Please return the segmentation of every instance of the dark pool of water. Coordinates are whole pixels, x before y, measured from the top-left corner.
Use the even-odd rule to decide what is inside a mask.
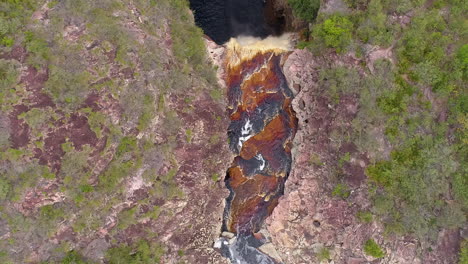
[[[190,0],[190,5],[194,13],[196,24],[203,29],[206,35],[219,44],[225,43],[232,37],[236,37],[240,35],[244,35],[260,37],[265,37],[269,35],[278,35],[282,33],[284,22],[281,17],[274,17],[272,0]]]

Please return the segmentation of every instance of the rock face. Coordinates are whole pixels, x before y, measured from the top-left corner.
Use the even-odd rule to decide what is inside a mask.
[[[284,63],[283,70],[290,86],[296,95],[293,101],[293,107],[299,120],[299,128],[294,140],[292,171],[286,184],[284,196],[279,199],[279,203],[267,221],[266,227],[284,263],[332,263],[353,264],[376,263],[397,263],[401,264],[412,263],[455,263],[456,253],[440,253],[447,249],[456,250],[459,239],[458,231],[442,230],[435,251],[436,253],[422,254],[418,240],[406,237],[393,236],[384,238],[382,225],[375,221],[364,222],[357,219],[357,212],[370,209],[370,202],[366,196],[367,188],[364,170],[369,162],[367,157],[357,151],[355,146],[346,144],[337,145],[330,136],[332,130],[338,127],[345,130],[349,127],[358,107],[358,99],[351,97],[342,98],[340,104],[334,109],[322,94],[322,90],[318,86],[318,69],[325,66],[323,61],[305,50],[294,50]],[[350,153],[350,160],[343,165],[343,172],[346,182],[352,189],[345,199],[331,195],[333,187],[330,182],[333,177],[333,165],[339,153]],[[370,237],[384,248],[386,255],[381,259],[375,259],[364,254],[363,245]],[[351,55],[343,55],[331,61],[356,68],[358,64]],[[325,257],[318,254],[325,249],[330,253]]]

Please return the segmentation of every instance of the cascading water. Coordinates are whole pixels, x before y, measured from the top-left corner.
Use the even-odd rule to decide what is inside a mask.
[[[232,165],[228,170],[225,179],[226,187],[231,191],[226,203],[223,224],[223,230],[236,234],[236,238],[231,242],[221,240],[225,253],[233,262],[244,263],[275,263],[270,257],[262,253],[258,248],[264,242],[256,238],[256,234],[260,229],[266,217],[271,214],[284,190],[284,185],[291,168],[291,155],[292,141],[297,128],[297,121],[291,105],[292,93],[281,70],[280,64],[281,56],[288,51],[289,41],[287,34],[282,37],[271,37],[261,40],[253,38],[243,37],[232,39],[227,45],[227,53],[224,67],[226,72],[225,81],[228,91],[228,109],[231,121],[228,131],[230,143],[230,149],[237,155]]]
[[[231,121],[228,131],[230,149],[237,155],[226,174],[225,183],[231,194],[226,200],[222,231],[236,236],[230,239],[223,237],[215,243],[215,247],[221,248],[224,255],[230,258],[233,263],[263,264],[278,263],[273,258],[262,252],[261,247],[265,242],[259,232],[264,221],[271,213],[278,203],[279,196],[283,195],[285,182],[291,169],[291,155],[292,141],[297,128],[297,120],[291,105],[293,95],[281,70],[280,63],[283,55],[289,51],[289,36],[265,37],[278,32],[277,23],[269,24],[264,21],[275,21],[275,19],[265,19],[264,14],[272,14],[264,10],[270,0],[192,0],[191,4],[198,25],[202,27],[207,35],[220,45],[230,38],[226,46],[226,54],[224,63],[225,81],[227,87],[228,111]],[[241,36],[246,34],[252,37]]]

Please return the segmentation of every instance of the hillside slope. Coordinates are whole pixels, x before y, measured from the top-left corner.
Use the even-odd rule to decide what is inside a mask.
[[[125,1],[115,0],[93,1],[77,0],[51,1],[12,1],[0,3],[0,252],[1,263],[176,263],[218,263],[219,255],[210,248],[221,226],[222,202],[225,196],[220,180],[230,155],[227,149],[225,107],[213,68],[207,58],[201,31],[195,27],[186,1]]]

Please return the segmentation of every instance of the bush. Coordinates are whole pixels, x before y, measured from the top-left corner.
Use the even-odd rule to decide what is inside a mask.
[[[6,199],[10,190],[11,186],[9,182],[5,179],[0,178],[0,200],[2,200]]]
[[[88,262],[86,262],[80,254],[75,251],[68,251],[66,255],[61,261],[60,263],[63,264],[88,264]]]
[[[55,102],[66,107],[73,109],[77,107],[82,104],[86,98],[86,96],[90,88],[89,85],[90,75],[86,71],[78,72],[70,71],[70,68],[63,68],[54,66],[50,66],[50,75],[48,80],[46,83],[46,88],[53,97]]]
[[[372,213],[368,211],[360,211],[357,213],[357,217],[361,222],[368,223],[372,222],[373,218]]]
[[[118,147],[117,146],[116,155],[117,157],[121,157],[123,154],[137,150],[137,139],[133,137],[123,137],[121,141]]]
[[[381,3],[379,0],[369,1],[369,5],[366,14],[366,19],[361,23],[357,29],[357,34],[360,39],[364,42],[382,46],[389,46],[393,40],[393,32],[392,28],[388,26],[386,22],[387,18],[386,14],[383,12],[383,8]]]
[[[465,239],[465,241],[463,241],[460,249],[459,258],[458,264],[468,264],[468,243]]]
[[[369,239],[365,242],[364,247],[364,253],[375,258],[381,258],[385,256],[385,254],[384,252],[376,242],[372,239]]]
[[[352,37],[353,24],[346,16],[335,14],[328,18],[322,23],[317,25],[313,35],[322,40],[327,47],[335,48],[339,52],[343,52],[348,45],[350,44]]]
[[[118,247],[114,247],[108,250],[106,256],[109,264],[150,264],[159,263],[161,257],[164,253],[164,248],[160,245],[156,243],[150,243],[145,240],[141,240],[134,245],[130,246],[123,245]]]
[[[315,20],[318,11],[320,7],[320,0],[288,0],[288,3],[291,7],[293,9],[294,15],[301,19],[305,20],[309,22]]]
[[[332,195],[340,197],[344,199],[348,198],[350,194],[350,192],[348,188],[345,184],[340,184],[342,183],[338,184],[337,184],[332,192]]]
[[[1,95],[2,97],[2,92],[6,92],[10,89],[16,84],[18,80],[19,72],[18,70],[19,66],[12,61],[7,61],[3,59],[0,59],[0,102],[2,102]]]

